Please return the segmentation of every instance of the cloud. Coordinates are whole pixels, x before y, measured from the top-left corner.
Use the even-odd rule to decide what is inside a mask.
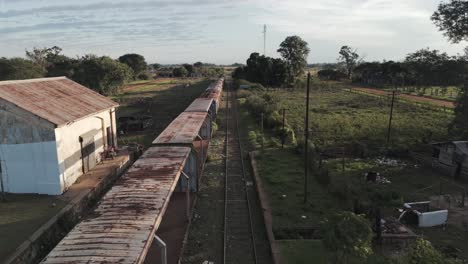
[[[236,0],[139,0],[135,1],[125,0],[68,0],[0,0],[0,56],[18,56],[34,46],[45,46],[60,45],[68,55],[103,52],[108,55],[118,55],[129,50],[153,57],[158,57],[170,62],[174,59],[201,60],[205,57],[222,61],[244,61],[250,52],[263,49],[261,30],[264,24],[268,25],[268,41],[269,55],[277,56],[275,49],[286,36],[296,34],[308,41],[311,47],[314,61],[334,61],[340,45],[350,45],[367,54],[369,59],[397,59],[414,50],[429,46],[449,51],[461,50],[460,45],[450,45],[429,19],[440,0]]]
[[[141,9],[154,8],[177,7],[184,7],[188,8],[193,7],[197,7],[209,5],[218,5],[222,6],[226,3],[222,0],[200,0],[194,1],[172,0],[154,0],[152,1],[138,1],[116,2],[115,1],[91,3],[87,4],[57,5],[51,5],[34,8],[18,9],[12,9],[0,12],[0,18],[7,18],[30,15],[47,14],[61,12],[95,11],[104,10],[127,9]],[[228,8],[231,6],[227,5],[225,6]]]

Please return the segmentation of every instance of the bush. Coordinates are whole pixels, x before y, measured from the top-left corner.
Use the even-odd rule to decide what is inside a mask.
[[[248,90],[242,89],[243,90],[239,90],[237,93],[237,97],[240,98],[246,98],[252,94],[253,93]]]
[[[212,127],[213,133],[217,131],[219,128],[217,123],[216,122],[212,122]]]
[[[455,262],[445,257],[438,251],[433,247],[429,241],[422,239],[417,239],[414,245],[404,257],[403,259],[403,263],[414,264],[424,263],[439,264],[451,264],[455,263]]]
[[[256,147],[258,143],[257,139],[258,141],[257,135],[255,131],[249,131],[248,136],[249,144],[250,142],[251,146]]]
[[[320,232],[323,238],[322,242],[326,249],[335,253],[335,263],[349,263],[349,260],[354,260],[358,263],[363,263],[372,253],[371,240],[372,242],[372,231],[369,223],[363,216],[355,214],[351,212],[342,212],[333,214],[325,219],[321,224],[320,228]]]
[[[148,80],[150,79],[150,75],[146,72],[143,72],[141,73],[136,77],[140,80]]]

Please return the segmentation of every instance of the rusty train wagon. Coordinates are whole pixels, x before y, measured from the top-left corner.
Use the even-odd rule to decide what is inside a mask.
[[[196,176],[190,178],[190,191],[194,192],[198,190],[199,180],[207,155],[208,147],[211,139],[212,127],[211,119],[207,112],[182,112],[179,116],[172,121],[169,125],[152,143],[152,147],[165,146],[182,146],[189,147],[191,150],[190,154],[188,158],[191,164],[196,164],[197,172]],[[182,177],[175,191],[183,191],[186,185],[185,178]]]
[[[220,104],[223,88],[224,82],[224,78],[221,78],[211,84],[210,85],[204,92],[200,97],[201,98],[209,98],[214,100],[216,112],[218,111]]]
[[[155,235],[167,208],[171,197],[180,178],[193,177],[193,171],[188,160],[191,151],[190,147],[174,146],[164,146],[162,147],[150,147],[116,183],[103,198],[97,207],[89,216],[74,227],[70,233],[42,260],[42,264],[103,263],[143,263],[153,240],[160,241],[159,237]],[[189,215],[190,205],[189,206],[190,194],[187,190],[187,215]]]
[[[210,98],[197,98],[186,108],[184,112],[203,112],[208,113],[209,116],[212,122],[216,119],[216,114],[217,116],[216,109],[216,104],[214,100]]]

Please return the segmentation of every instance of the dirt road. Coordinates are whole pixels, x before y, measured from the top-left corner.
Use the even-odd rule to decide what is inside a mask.
[[[398,96],[401,98],[414,101],[417,102],[426,103],[430,103],[438,106],[450,108],[454,108],[455,106],[454,102],[443,100],[425,97],[413,95],[405,94],[399,94]],[[370,93],[378,95],[387,95],[391,92],[382,90],[370,88],[364,88],[358,87],[360,88],[353,88],[354,90],[358,90],[363,92]]]

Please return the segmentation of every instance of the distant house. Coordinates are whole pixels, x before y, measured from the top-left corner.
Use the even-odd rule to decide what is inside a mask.
[[[0,178],[4,191],[12,193],[33,193],[57,195],[62,193],[76,181],[78,177],[92,168],[101,160],[101,154],[107,146],[116,146],[116,134],[115,111],[117,103],[75,82],[63,77],[12,81],[0,81]]]
[[[453,141],[449,142],[445,142],[437,143],[432,144],[433,150],[433,166],[441,169],[447,173],[455,178],[461,178],[468,179],[468,141]]]

